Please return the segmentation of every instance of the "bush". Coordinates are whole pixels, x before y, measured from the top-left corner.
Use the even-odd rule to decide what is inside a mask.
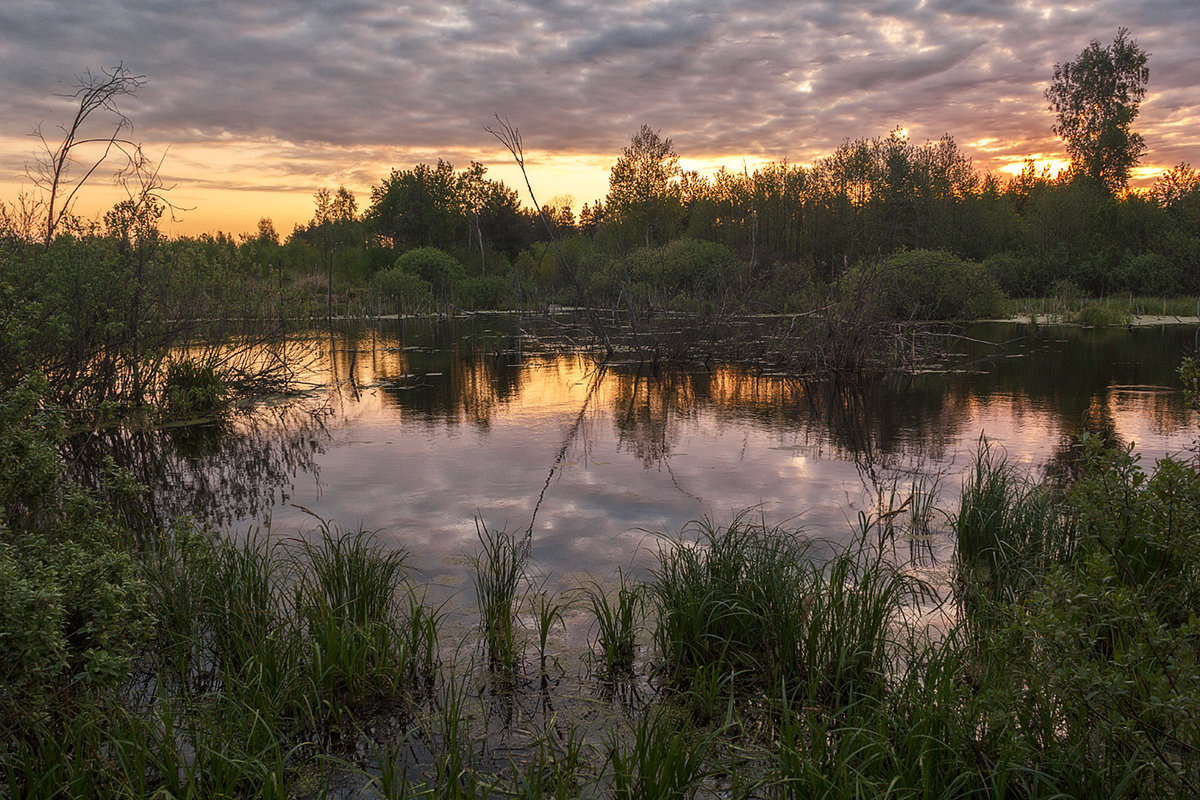
[[[1065,315],[1065,321],[1089,327],[1107,327],[1128,325],[1132,320],[1132,314],[1126,309],[1119,309],[1107,304],[1095,303],[1088,303],[1076,312]]]
[[[459,279],[454,286],[454,294],[456,305],[471,310],[495,310],[509,305],[510,293],[510,280],[500,275],[488,275],[486,276],[476,276]]]
[[[430,282],[413,273],[407,272],[397,266],[376,273],[371,282],[371,290],[382,308],[400,314],[416,314],[426,312],[431,308],[433,300],[432,289]]]
[[[1051,273],[1047,265],[1031,255],[1022,255],[1010,252],[1003,252],[989,256],[983,263],[984,270],[1006,295],[1013,297],[1036,297],[1045,293],[1047,286],[1047,276]]]
[[[737,287],[737,262],[732,252],[722,244],[685,238],[672,241],[659,247],[641,248],[630,253],[624,266],[626,288],[640,301],[658,307],[690,305],[680,297],[696,302],[718,298]]]
[[[1161,254],[1153,252],[1143,252],[1135,255],[1127,253],[1118,266],[1115,289],[1139,294],[1160,295],[1176,294],[1185,291],[1184,285],[1185,281],[1183,266],[1173,263]]]
[[[189,358],[171,360],[168,364],[162,391],[164,412],[175,417],[220,416],[228,409],[230,393],[222,375],[213,364],[202,365]]]
[[[58,725],[97,694],[119,688],[128,678],[134,654],[149,632],[147,588],[139,578],[119,527],[98,500],[63,477],[64,465],[55,448],[63,434],[53,414],[42,409],[40,382],[31,378],[0,397],[0,598],[0,639],[5,655],[0,661],[0,730],[20,730],[29,726]]]
[[[1107,448],[1097,438],[1083,438],[1083,469],[1077,482],[1050,503],[1039,488],[1035,494],[1007,468],[984,459],[971,486],[995,486],[995,493],[965,492],[959,533],[988,524],[987,549],[961,559],[960,580],[970,592],[972,620],[987,623],[973,628],[975,650],[981,657],[979,698],[996,713],[1011,708],[1014,724],[991,732],[995,739],[1011,737],[1008,747],[1018,748],[1027,773],[1064,796],[1194,797],[1200,780],[1200,668],[1196,656],[1200,647],[1200,473],[1193,466],[1165,458],[1148,476],[1128,450]],[[1018,508],[1033,512],[1010,526],[992,524],[999,511]],[[1070,529],[1069,547],[1059,537],[1029,536],[1030,530],[1059,530]],[[1007,567],[980,572],[985,561]]]
[[[975,319],[998,316],[1002,313],[1003,294],[992,277],[978,263],[963,260],[946,251],[904,250],[893,254],[880,264],[860,264],[845,272],[838,283],[843,302],[869,304],[876,315],[887,319],[906,320],[932,320]]]
[[[431,247],[425,247],[408,251],[397,258],[393,266],[398,270],[416,275],[430,284],[435,296],[439,301],[448,302],[452,299],[452,292],[455,283],[467,277],[466,271],[462,264],[444,251]]]

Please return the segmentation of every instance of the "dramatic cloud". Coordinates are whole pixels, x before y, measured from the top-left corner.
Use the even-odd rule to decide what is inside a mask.
[[[1072,58],[1094,38],[1106,44],[1123,25],[1150,54],[1151,85],[1137,125],[1149,145],[1148,166],[1200,161],[1200,6],[1175,0],[1103,0],[1076,5],[1010,0],[845,1],[616,0],[601,4],[571,0],[432,2],[343,0],[237,3],[220,0],[99,0],[85,5],[49,0],[8,0],[0,10],[0,83],[8,108],[0,122],[0,182],[18,183],[35,141],[23,137],[39,121],[51,128],[67,116],[72,75],[121,63],[150,81],[125,107],[145,142],[172,151],[163,168],[182,188],[222,186],[310,193],[318,185],[341,181],[363,192],[391,167],[444,156],[459,165],[470,159],[499,164],[498,145],[483,129],[499,112],[521,128],[531,153],[561,172],[579,158],[597,177],[574,194],[583,200],[603,191],[604,169],[644,121],[672,138],[681,156],[711,163],[789,159],[803,163],[826,154],[847,138],[878,136],[903,125],[917,141],[952,134],[983,169],[998,169],[1029,154],[1061,155],[1042,94],[1055,64]]]

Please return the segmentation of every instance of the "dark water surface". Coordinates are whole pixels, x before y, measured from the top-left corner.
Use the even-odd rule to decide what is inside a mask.
[[[187,508],[238,533],[269,526],[272,536],[295,536],[314,529],[312,513],[348,529],[361,525],[412,552],[412,562],[440,582],[456,585],[468,580],[463,556],[475,550],[477,522],[531,534],[533,568],[561,585],[650,564],[656,536],[704,516],[724,524],[746,508],[769,523],[787,523],[834,541],[849,541],[859,513],[878,511],[881,497],[903,498],[937,485],[941,507],[951,510],[982,435],[1033,470],[1060,456],[1069,438],[1087,429],[1133,444],[1145,462],[1192,447],[1200,428],[1177,390],[1176,366],[1196,341],[1196,328],[1182,325],[1102,330],[1003,323],[977,324],[953,331],[965,338],[946,338],[952,352],[940,369],[853,385],[842,382],[801,383],[757,369],[711,365],[686,372],[658,373],[635,361],[601,364],[587,355],[554,353],[539,345],[558,330],[544,318],[480,317],[447,321],[420,320],[358,326],[314,339],[316,391],[301,404],[264,406],[218,430],[190,429],[170,434],[165,444],[128,443],[148,482],[155,470],[169,474],[160,490],[163,508]],[[944,561],[949,543],[944,534],[906,543],[913,553]]]

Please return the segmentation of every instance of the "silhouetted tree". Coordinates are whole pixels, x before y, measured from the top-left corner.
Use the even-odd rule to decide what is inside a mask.
[[[1131,129],[1149,78],[1148,55],[1136,42],[1127,38],[1128,29],[1120,28],[1111,45],[1103,47],[1095,40],[1073,61],[1055,65],[1053,82],[1044,94],[1059,120],[1052,130],[1065,141],[1074,172],[1087,176],[1113,193],[1126,188],[1130,171],[1146,150],[1143,138]]]
[[[327,189],[321,188],[315,195],[315,213],[309,224],[309,232],[320,250],[327,277],[327,317],[332,317],[332,275],[336,250],[344,246],[357,243],[361,240],[361,230],[358,224],[356,199],[352,193],[343,186],[331,195]]]
[[[605,205],[614,220],[630,227],[644,240],[644,246],[669,239],[682,216],[683,209],[680,197],[679,183],[682,172],[671,139],[662,137],[647,125],[643,125],[611,169],[609,191]]]

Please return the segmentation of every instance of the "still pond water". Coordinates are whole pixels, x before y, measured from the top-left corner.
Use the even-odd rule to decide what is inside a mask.
[[[750,508],[756,520],[802,528],[814,537],[849,543],[859,512],[876,512],[880,498],[938,487],[940,508],[952,509],[982,436],[1032,470],[1041,469],[1084,429],[1106,433],[1134,446],[1147,466],[1164,454],[1186,454],[1200,434],[1195,414],[1186,410],[1174,372],[1182,355],[1194,349],[1198,330],[1182,325],[1100,330],[987,322],[959,329],[941,369],[859,385],[804,384],[754,369],[711,365],[688,372],[655,375],[646,365],[567,354],[541,346],[557,329],[546,319],[480,316],[467,319],[387,322],[343,329],[315,340],[314,391],[304,402],[262,407],[220,430],[178,432],[162,447],[130,443],[146,462],[143,479],[156,469],[168,475],[160,491],[163,512],[185,508],[241,534],[255,527],[277,537],[312,535],[318,516],[346,528],[364,527],[411,553],[411,562],[441,586],[456,587],[468,582],[464,556],[476,549],[477,523],[531,534],[531,567],[557,587],[651,566],[657,536],[704,517],[723,524]],[[899,543],[897,552],[927,564],[945,563],[951,548],[940,516],[934,534]]]

